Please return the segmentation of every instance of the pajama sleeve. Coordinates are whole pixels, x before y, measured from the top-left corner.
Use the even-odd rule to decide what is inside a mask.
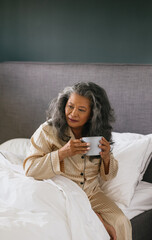
[[[107,174],[105,174],[104,164],[103,161],[101,162],[100,171],[100,175],[103,180],[106,181],[113,179],[117,174],[118,170],[118,162],[114,157],[112,153],[110,153],[110,158],[109,173]]]
[[[54,147],[52,138],[50,132],[47,131],[48,126],[43,124],[37,130],[31,138],[31,140],[30,155],[24,160],[23,167],[24,167],[26,176],[33,177],[38,180],[48,179],[51,178],[57,174],[61,174],[60,167],[60,163],[58,154],[58,150],[54,150]]]

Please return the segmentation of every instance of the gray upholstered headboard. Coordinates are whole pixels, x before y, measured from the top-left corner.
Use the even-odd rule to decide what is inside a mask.
[[[148,133],[152,133],[152,65],[137,65],[83,64],[71,64],[41,63],[19,62],[8,62],[0,64],[0,143],[12,138],[23,137],[29,138],[41,123],[45,121],[45,112],[51,99],[57,96],[58,92],[62,91],[64,87],[80,81],[92,81],[105,88],[115,111],[116,118],[116,122],[114,126],[114,131],[123,132],[133,132],[146,134]]]

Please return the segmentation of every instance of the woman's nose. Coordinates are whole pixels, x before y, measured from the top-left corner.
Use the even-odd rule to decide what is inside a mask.
[[[78,110],[75,108],[74,108],[71,113],[72,116],[77,116],[78,114]]]

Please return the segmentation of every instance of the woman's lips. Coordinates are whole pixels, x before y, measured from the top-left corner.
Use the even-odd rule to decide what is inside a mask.
[[[70,118],[68,119],[72,122],[78,122],[78,120],[75,120]]]

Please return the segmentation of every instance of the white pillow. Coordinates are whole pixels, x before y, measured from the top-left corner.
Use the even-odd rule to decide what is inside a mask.
[[[140,179],[141,181],[146,170],[148,165],[150,162],[152,155],[152,134],[145,135],[134,133],[119,133],[113,132],[112,134],[114,142],[115,142],[113,152],[115,152],[117,153],[124,150],[125,148],[134,142],[134,144],[137,140],[142,139],[148,138],[150,142],[149,143],[146,150],[145,151],[145,157],[144,155],[143,160],[141,165],[141,169],[139,181]]]
[[[118,161],[119,165],[118,173],[116,177],[110,181],[101,181],[101,187],[104,192],[108,196],[117,203],[120,203],[128,207],[134,194],[135,189],[138,183],[142,178],[145,170],[145,166],[150,159],[150,155],[152,151],[152,134],[148,135],[144,135],[128,133],[113,133],[113,139],[115,143],[113,148],[113,152],[114,156]]]
[[[27,158],[26,157],[28,154],[30,146],[30,139],[24,138],[15,138],[17,139],[12,139],[5,142],[0,145],[0,151],[4,151],[7,152],[7,151],[15,154],[18,155],[22,156],[23,158]]]
[[[135,193],[132,199],[129,207],[125,207],[120,205],[118,205],[124,213],[129,219],[131,219],[140,214],[151,209],[152,209],[152,183],[141,181],[138,185],[135,191]]]

